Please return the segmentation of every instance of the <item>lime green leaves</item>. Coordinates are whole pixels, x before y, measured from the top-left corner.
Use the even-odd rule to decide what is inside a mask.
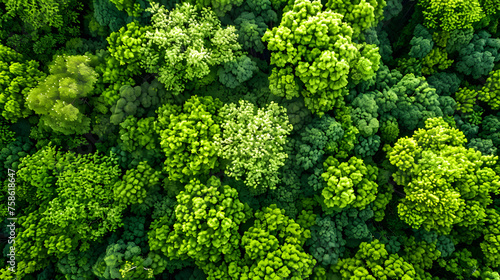
[[[214,140],[220,135],[220,125],[217,121],[216,112],[222,105],[221,101],[208,97],[201,97],[193,96],[181,107],[176,105],[166,104],[158,109],[158,120],[155,124],[155,128],[160,136],[160,145],[164,152],[166,157],[164,169],[168,174],[170,180],[185,182],[196,176],[206,174],[211,170],[218,166],[218,147]]]
[[[150,166],[145,162],[140,162],[137,168],[127,170],[122,180],[115,184],[114,192],[115,200],[121,203],[126,204],[133,204],[142,203],[147,194],[148,189],[155,185],[159,184],[160,178],[160,172],[156,171]]]
[[[449,1],[427,0],[420,0],[418,4],[423,8],[422,13],[425,19],[424,24],[429,28],[439,28],[446,31],[451,31],[455,29],[460,29],[471,28],[473,24],[481,20],[485,15],[480,5],[480,1],[476,0],[470,1],[455,0]]]
[[[141,27],[137,21],[134,21],[121,28],[118,32],[111,33],[107,39],[109,44],[108,49],[111,55],[122,65],[127,65],[128,70],[135,74],[140,73],[139,68],[139,63],[143,58],[143,53],[141,50],[142,44],[146,43],[145,32],[151,30],[146,27]]]
[[[187,3],[183,3],[170,11],[156,3],[151,3],[152,7],[146,10],[153,13],[152,18],[152,31],[147,31],[145,35],[146,40],[142,47],[143,57],[142,63],[148,73],[157,73],[159,81],[164,84],[166,89],[178,94],[183,91],[187,83],[196,81],[205,77],[210,73],[210,67],[228,62],[234,59],[236,53],[242,48],[237,41],[238,36],[233,25],[222,29],[220,21],[212,11],[205,8],[201,9]]]
[[[41,116],[40,120],[47,126],[58,132],[68,135],[73,134],[83,134],[89,132],[90,128],[90,119],[82,113],[84,105],[81,99],[87,97],[92,91],[97,80],[97,74],[89,64],[91,59],[86,56],[57,56],[54,61],[49,67],[50,75],[29,92],[26,98],[28,107]]]
[[[339,106],[343,100],[343,96],[347,95],[347,86],[349,82],[356,84],[363,80],[369,80],[379,68],[380,58],[377,46],[366,44],[353,43],[353,29],[346,23],[342,21],[343,16],[332,11],[322,11],[322,4],[318,1],[300,0],[294,3],[292,10],[284,14],[280,26],[266,32],[262,40],[268,43],[268,48],[271,52],[271,64],[276,66],[269,77],[271,93],[290,99],[300,94],[304,97],[306,107],[320,116],[325,112]],[[300,89],[302,84],[304,88]]]
[[[239,244],[241,237],[238,231],[239,225],[250,217],[250,209],[247,205],[240,202],[237,191],[229,186],[221,184],[219,179],[211,177],[205,185],[198,180],[192,180],[177,197],[178,204],[175,209],[176,220],[172,230],[168,231],[168,235],[157,235],[164,229],[158,228],[155,235],[150,235],[150,246],[152,251],[159,250],[172,259],[185,259],[189,257],[197,262],[217,262],[222,258],[233,259],[239,255]]]
[[[25,103],[25,99],[31,89],[37,86],[38,82],[44,78],[45,74],[37,69],[39,66],[38,62],[34,61],[25,61],[22,55],[7,47],[0,44],[0,107],[2,110],[1,114],[7,121],[15,122],[20,118],[28,117],[32,112]]]
[[[490,193],[496,193],[500,187],[499,176],[491,167],[498,161],[496,157],[483,155],[475,150],[465,148],[466,139],[462,132],[452,128],[441,118],[427,119],[425,129],[419,129],[413,133],[413,137],[399,139],[388,154],[389,161],[399,169],[393,176],[396,183],[405,187],[406,196],[397,207],[400,218],[415,228],[422,227],[427,230],[433,229],[441,233],[449,233],[454,225],[473,227],[484,221],[486,208],[492,201]]]
[[[363,160],[359,159],[355,157],[351,157],[348,162],[341,163],[335,158],[331,156],[323,163],[325,172],[321,175],[326,182],[326,186],[323,190],[321,200],[327,208],[339,211],[348,206],[360,209],[364,209],[367,205],[376,199],[377,191],[377,182],[378,168],[374,166],[364,164]]]
[[[233,104],[228,104],[221,108],[219,115],[222,119],[221,132],[220,137],[216,137],[216,144],[220,146],[219,155],[224,159],[230,162],[226,168],[226,174],[237,179],[244,179],[245,184],[255,193],[259,193],[264,192],[268,189],[273,189],[279,181],[278,174],[278,169],[284,165],[287,155],[284,151],[284,147],[288,136],[292,130],[292,126],[288,122],[288,117],[284,108],[272,102],[265,108],[257,108],[252,104],[246,101],[240,101],[239,105]]]

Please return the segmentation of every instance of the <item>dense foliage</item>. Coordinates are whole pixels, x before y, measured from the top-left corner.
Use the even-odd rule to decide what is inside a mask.
[[[1,253],[0,279],[51,280],[153,279],[226,280],[338,280],[444,280],[459,279],[500,280],[500,0],[491,0],[58,0],[0,0],[0,175]]]

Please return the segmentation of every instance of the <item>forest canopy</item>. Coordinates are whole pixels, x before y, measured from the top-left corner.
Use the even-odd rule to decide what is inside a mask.
[[[500,280],[500,0],[201,0],[0,0],[0,172],[3,183],[0,189],[1,240],[0,279],[39,280],[169,279],[182,280],[338,280],[442,280],[459,279]]]

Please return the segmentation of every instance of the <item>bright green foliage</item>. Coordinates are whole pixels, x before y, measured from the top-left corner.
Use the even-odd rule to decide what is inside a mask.
[[[471,28],[473,24],[481,20],[485,16],[478,0],[467,1],[461,0],[444,1],[436,0],[419,0],[418,4],[423,8],[422,13],[425,19],[424,25],[429,28],[438,28],[447,31],[451,31],[457,29]]]
[[[125,204],[133,204],[142,203],[144,199],[149,188],[154,185],[159,184],[160,179],[159,176],[159,172],[155,170],[145,162],[140,162],[136,169],[131,169],[127,170],[121,181],[116,183],[114,189],[114,193],[115,201]]]
[[[439,71],[442,71],[447,69],[453,64],[454,60],[448,59],[448,53],[442,48],[436,47],[431,50],[422,60],[422,74],[426,75],[430,75],[435,73]]]
[[[241,240],[241,244],[245,249],[246,254],[243,260],[244,268],[233,267],[233,269],[241,271],[241,275],[233,274],[229,273],[233,279],[254,279],[258,280],[271,279],[307,279],[312,273],[313,268],[316,263],[312,256],[304,252],[303,245],[311,235],[310,231],[302,227],[292,219],[284,215],[284,211],[278,208],[274,204],[255,213],[255,218],[254,225],[246,231]],[[231,270],[233,263],[229,265],[229,271]]]
[[[117,9],[120,11],[126,11],[129,16],[138,17],[140,16],[140,13],[144,11],[144,1],[140,0],[108,0],[115,4]],[[142,6],[141,4],[142,1]]]
[[[37,176],[44,181],[45,191],[41,190],[37,192],[44,194],[45,200],[43,206],[23,217],[19,222],[20,227],[16,240],[22,245],[16,248],[16,255],[22,260],[19,264],[20,274],[28,273],[45,266],[49,257],[56,257],[61,258],[76,249],[83,251],[87,250],[90,246],[89,242],[102,239],[105,235],[121,226],[121,214],[125,207],[113,201],[113,186],[118,179],[119,171],[116,161],[113,157],[101,156],[97,154],[77,155],[69,152],[64,154],[59,153],[49,146],[34,154],[30,160],[25,161],[21,164],[32,164],[34,159],[38,159],[40,164],[45,164],[45,168],[41,168],[42,173]],[[27,175],[35,173],[29,168],[38,168],[21,165],[18,172],[27,172]]]
[[[353,37],[357,37],[365,30],[371,27],[375,27],[383,17],[383,10],[386,4],[386,0],[357,0],[353,1],[329,0],[325,5],[326,8],[331,10],[336,13],[344,15],[343,20],[353,29]]]
[[[158,119],[155,123],[155,128],[161,139],[160,145],[164,152],[166,157],[164,169],[168,174],[170,180],[184,182],[189,181],[190,177],[206,174],[212,169],[218,166],[218,151],[219,147],[215,142],[221,132],[218,118],[216,115],[222,104],[220,100],[209,97],[201,97],[193,96],[181,106],[166,104],[158,109]]]
[[[67,135],[74,134],[83,134],[89,132],[90,128],[90,119],[84,115],[82,111],[84,108],[80,99],[88,96],[92,91],[97,80],[97,74],[92,67],[89,66],[90,58],[86,56],[57,56],[54,61],[49,67],[50,75],[36,87],[31,90],[26,98],[28,107],[41,116],[40,121],[55,131],[63,133]]]
[[[333,210],[338,211],[348,206],[360,209],[364,209],[370,203],[375,200],[377,192],[377,181],[378,170],[376,166],[366,165],[360,158],[352,157],[346,162],[341,163],[333,157],[330,157],[324,162],[323,167],[326,171],[321,176],[328,184],[322,191],[321,201],[325,204],[326,208],[333,208]]]
[[[481,268],[479,266],[478,260],[473,258],[471,252],[465,248],[461,250],[453,253],[450,258],[446,259],[439,259],[438,262],[439,265],[444,268],[448,271],[451,272],[457,276],[457,279],[465,279],[471,276],[476,277],[480,276],[481,272]]]
[[[328,143],[326,147],[326,151],[334,154],[336,158],[341,159],[345,159],[352,154],[352,151],[357,143],[358,139],[359,130],[353,125],[350,114],[350,108],[347,107],[341,110],[337,110],[336,118],[340,120],[339,121],[344,132],[343,136],[338,143]],[[331,135],[328,132],[327,135]]]
[[[299,0],[294,3],[292,10],[284,14],[280,26],[267,31],[262,40],[268,42],[267,48],[271,51],[271,65],[275,65],[269,78],[271,93],[289,99],[299,95],[299,85],[304,84],[301,94],[305,97],[305,105],[313,112],[321,116],[325,112],[339,106],[347,92],[346,87],[349,82],[356,84],[363,80],[369,80],[379,68],[380,58],[377,47],[366,43],[360,44],[352,42],[353,30],[348,24],[342,21],[342,15],[329,11],[322,12],[322,5],[319,1]]]
[[[31,111],[25,105],[25,99],[29,91],[37,85],[37,83],[45,77],[44,73],[38,70],[39,65],[38,62],[32,60],[28,61],[24,60],[22,55],[7,47],[0,44],[0,107],[2,111],[2,115],[7,121],[15,122],[20,118],[24,118],[30,115]]]
[[[224,258],[228,260],[237,260],[239,255],[239,244],[241,237],[238,231],[239,225],[250,217],[248,205],[241,203],[236,190],[227,185],[222,185],[217,177],[211,177],[205,186],[198,180],[192,180],[177,197],[178,204],[175,209],[175,223],[171,231],[167,225],[159,227],[149,233],[149,244],[152,251],[159,251],[172,259],[184,259],[191,258],[198,263],[209,262],[217,262]]]
[[[483,228],[484,240],[480,245],[483,253],[485,256],[485,262],[490,266],[496,268],[500,267],[500,215],[497,210],[493,209],[486,209],[486,216],[485,227]],[[497,196],[499,193],[497,191]]]
[[[302,210],[300,214],[298,216],[296,220],[297,223],[302,227],[307,229],[315,225],[316,223],[316,219],[317,215],[311,210]]]
[[[126,243],[121,239],[116,242],[108,245],[105,252],[99,257],[93,267],[93,271],[95,275],[102,279],[145,279],[152,278],[153,274],[152,269],[147,267],[152,263],[152,258],[142,258],[141,248],[131,241]],[[126,266],[130,263],[136,267],[132,269],[132,266]]]
[[[281,183],[277,185],[277,188],[271,191],[271,203],[277,203],[279,207],[285,209],[290,217],[294,217],[301,212],[301,207],[295,204],[305,195],[309,197],[313,196],[326,185],[321,175],[323,173],[322,164],[327,154],[331,154],[340,159],[348,157],[352,152],[358,131],[351,123],[349,114],[347,112],[346,115],[338,118],[342,121],[342,125],[338,122],[332,116],[326,115],[320,118],[316,117],[295,137],[291,139],[285,147],[288,157],[280,173],[280,177]]]
[[[136,84],[132,76],[140,74],[137,68],[129,68],[124,65],[120,65],[120,62],[109,53],[109,51],[99,50],[93,59],[98,60],[95,70],[99,75],[99,79],[96,85],[95,91],[101,94],[100,99],[101,97],[103,103],[110,106],[114,105],[120,97],[119,90],[122,86],[127,85],[133,86]],[[100,113],[106,113],[106,110]]]
[[[495,63],[500,62],[500,39],[496,38],[491,38],[491,34],[483,30],[474,35],[470,43],[459,51],[459,59],[456,65],[457,71],[467,75],[471,75],[475,79],[486,75],[492,71]]]
[[[143,54],[141,50],[142,44],[146,43],[145,34],[149,29],[145,27],[141,27],[137,21],[134,21],[121,28],[118,32],[113,32],[107,37],[107,41],[109,44],[107,48],[112,56],[122,65],[127,65],[128,71],[135,72],[139,67],[139,63],[143,58]]]
[[[430,239],[425,240],[425,238],[419,238],[422,240],[416,240],[415,236],[411,236],[404,241],[403,245],[405,254],[403,258],[414,266],[417,273],[421,274],[420,270],[421,271],[432,268],[433,262],[441,256],[441,252],[437,248],[437,239]]]
[[[48,237],[49,228],[47,227],[47,223],[43,224],[39,223],[41,216],[39,211],[32,212],[21,217],[17,220],[16,235],[16,242],[15,246],[16,254],[16,258],[21,261],[16,262],[17,268],[15,275],[19,278],[35,271],[41,269],[49,264],[47,249],[44,245],[44,240],[49,238]],[[37,227],[32,226],[37,224]],[[58,244],[62,247],[63,244]]]
[[[120,271],[122,278],[127,279],[131,277],[134,278],[149,279],[153,279],[154,277],[154,269],[150,268],[143,267],[149,265],[152,261],[150,258],[145,260],[142,258],[138,256],[139,257],[136,257],[134,261],[126,261],[124,266],[123,267]]]
[[[120,129],[119,134],[120,136],[119,145],[122,149],[131,153],[138,152],[140,149],[153,150],[159,147],[158,138],[154,129],[154,124],[155,118],[153,117],[138,119],[132,116],[128,116],[120,125]]]
[[[482,279],[487,280],[496,280],[500,279],[500,273],[496,271],[494,271],[490,269],[485,269],[482,273],[481,275]]]
[[[481,90],[478,95],[478,99],[482,101],[487,103],[493,110],[500,110],[500,70],[489,72],[489,76],[484,86]]]
[[[64,228],[67,235],[74,234],[72,242],[76,242],[81,238],[83,243],[86,240],[97,240],[106,234],[121,225],[120,216],[123,209],[122,205],[114,204],[113,191],[113,187],[118,178],[119,170],[114,157],[105,156],[101,156],[97,154],[89,154],[81,156],[76,156],[71,153],[66,153],[61,160],[56,163],[56,167],[61,168],[60,172],[55,183],[57,195],[49,204],[50,205],[44,214],[47,221],[54,226]],[[101,221],[98,223],[89,223],[97,220]],[[76,235],[77,232],[82,235]],[[77,200],[78,204],[74,204]]]
[[[498,161],[500,142],[500,85],[500,0],[60,0],[0,0],[0,174],[5,181],[0,190],[0,214],[4,219],[0,236],[5,246],[9,232],[9,216],[16,215],[16,275],[0,267],[0,279],[51,280],[136,279],[216,280],[389,279],[421,280],[460,279],[500,280],[500,165]],[[0,262],[8,260],[9,244],[4,247]],[[15,177],[15,204],[9,191]]]
[[[474,106],[476,102],[476,98],[479,92],[473,89],[463,87],[455,93],[455,99],[457,103],[457,110],[458,110],[465,113],[469,113],[473,111],[473,106]]]
[[[57,179],[56,175],[61,171],[62,166],[55,165],[60,161],[62,161],[62,153],[58,151],[53,147],[49,146],[45,146],[34,154],[23,157],[18,167],[17,177],[18,179],[16,195],[19,200],[27,202],[34,205],[40,205],[45,204],[51,200],[56,196],[55,188],[53,187]]]
[[[245,82],[249,80],[258,69],[257,64],[251,59],[247,55],[243,55],[233,60],[225,63],[223,67],[218,70],[219,80],[222,84],[230,88],[235,88]]]
[[[166,90],[171,90],[177,94],[183,91],[186,83],[204,78],[210,73],[210,67],[226,63],[234,59],[241,47],[237,41],[238,36],[234,27],[222,28],[219,20],[215,14],[209,10],[205,9],[201,10],[187,3],[177,5],[175,9],[169,11],[155,3],[151,3],[152,7],[146,10],[153,13],[152,20],[152,30],[145,33],[146,42],[142,47],[143,59],[142,63],[148,73],[158,73],[158,80],[165,85]]]
[[[211,7],[215,14],[220,17],[224,16],[225,13],[231,10],[233,6],[240,6],[243,2],[243,0],[191,0],[187,1],[193,4],[201,10],[202,8],[206,8]]]
[[[284,165],[287,155],[284,151],[284,147],[288,136],[292,130],[292,126],[288,122],[288,117],[284,108],[273,102],[266,107],[261,109],[257,108],[251,103],[241,100],[238,105],[231,103],[226,105],[220,109],[219,116],[222,120],[220,137],[216,137],[216,145],[220,146],[219,155],[222,159],[230,161],[226,169],[226,174],[239,180],[243,178],[246,185],[253,191],[257,193],[262,192],[268,189],[273,189],[279,181],[278,174],[278,169]]]
[[[343,279],[361,280],[362,279],[370,280],[383,279],[399,279],[406,280],[415,279],[416,273],[412,264],[407,262],[402,258],[395,254],[388,254],[384,244],[380,243],[379,240],[375,240],[369,243],[365,242],[360,244],[359,249],[353,258],[340,259],[338,263],[332,267],[333,271],[340,274]]]
[[[63,13],[67,12],[68,4],[73,1],[69,0],[58,1],[52,0],[38,1],[34,2],[26,0],[21,1],[9,0],[2,0],[1,2],[5,4],[7,12],[3,17],[13,17],[18,16],[33,29],[39,29],[45,27],[54,27],[58,28],[63,26]]]
[[[485,207],[492,202],[489,192],[498,193],[500,186],[499,177],[491,167],[496,163],[497,157],[480,155],[481,153],[464,147],[466,140],[462,132],[452,128],[441,118],[427,119],[425,129],[418,129],[411,138],[406,137],[399,140],[388,154],[389,161],[399,169],[393,176],[396,183],[405,187],[406,196],[397,207],[400,218],[413,227],[418,228],[422,227],[427,230],[434,229],[440,233],[448,234],[455,224],[467,227],[473,227],[480,224],[486,216]]]

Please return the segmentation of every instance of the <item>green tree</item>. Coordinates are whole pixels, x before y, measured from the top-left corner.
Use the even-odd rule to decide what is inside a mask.
[[[185,190],[180,192],[177,196],[177,205],[175,209],[175,221],[172,229],[166,223],[149,232],[149,245],[152,251],[157,251],[172,259],[184,259],[192,258],[197,264],[214,263],[224,258],[228,260],[237,260],[239,256],[239,247],[241,236],[238,231],[240,224],[250,218],[251,214],[249,206],[240,202],[237,191],[228,185],[222,185],[219,179],[212,176],[205,185],[195,178],[185,186]]]
[[[279,181],[278,174],[278,169],[284,165],[287,155],[284,151],[284,146],[288,136],[292,130],[292,126],[288,124],[288,117],[284,108],[274,103],[269,104],[266,108],[257,108],[252,104],[246,101],[240,101],[239,105],[233,104],[227,104],[219,110],[219,115],[222,119],[220,138],[219,136],[216,140],[216,144],[220,146],[219,155],[222,159],[228,160],[229,162],[226,168],[226,174],[237,179],[244,179],[245,184],[256,193],[264,192],[268,189],[273,189]]]
[[[14,0],[2,0],[0,2],[4,3],[7,11],[3,16],[5,20],[13,17],[18,16],[26,23],[36,30],[46,26],[54,27],[58,28],[63,26],[63,14],[65,10],[73,0],[49,0],[35,1],[35,2],[27,0],[18,1]]]
[[[220,21],[212,11],[206,8],[200,9],[195,6],[185,3],[170,11],[155,3],[151,3],[152,7],[146,10],[153,13],[152,18],[152,31],[147,31],[145,35],[145,42],[142,49],[143,57],[142,64],[148,73],[158,73],[158,80],[164,84],[167,90],[172,90],[177,94],[183,91],[187,83],[196,81],[203,78],[209,74],[212,66],[219,65],[233,60],[241,47],[237,41],[238,36],[233,25],[222,29]]]
[[[364,209],[365,207],[376,199],[377,191],[377,183],[378,167],[365,164],[362,159],[352,157],[346,162],[340,162],[335,158],[331,156],[322,164],[325,171],[321,176],[326,183],[326,187],[322,189],[322,194],[320,201],[325,205],[327,209],[332,209],[335,211],[339,211],[348,206],[360,209]]]
[[[369,243],[365,242],[360,244],[359,249],[353,258],[340,259],[338,263],[332,267],[333,271],[340,274],[343,279],[361,280],[362,279],[372,280],[381,279],[400,279],[404,280],[417,279],[415,270],[412,264],[407,262],[402,258],[396,254],[389,254],[385,248],[385,245],[379,242],[379,240],[375,240]]]
[[[201,175],[206,175],[211,170],[215,168],[219,165],[218,158],[218,146],[215,141],[220,133],[220,121],[217,117],[217,112],[222,106],[222,101],[209,97],[203,97],[193,96],[181,106],[166,104],[158,109],[158,119],[155,124],[155,128],[160,137],[160,145],[164,152],[166,157],[164,169],[168,174],[170,180],[176,181],[187,182],[192,178]]]
[[[46,75],[42,72],[38,70],[39,64],[35,60],[26,61],[22,55],[7,47],[1,44],[0,45],[0,107],[2,110],[1,114],[7,121],[15,122],[20,118],[28,117],[32,112],[25,103],[25,100],[29,92],[32,88],[36,87],[39,81],[44,79]]]
[[[480,21],[485,15],[478,0],[467,1],[461,0],[444,1],[436,0],[419,0],[418,3],[422,8],[422,13],[425,19],[424,24],[429,28],[438,28],[447,31],[451,31],[457,29],[471,28],[473,24]]]
[[[486,156],[477,151],[465,147],[466,138],[462,132],[449,126],[442,118],[431,118],[426,121],[424,129],[418,129],[412,136],[399,139],[388,154],[391,164],[397,168],[397,172],[393,176],[396,183],[405,187],[406,196],[402,199],[398,207],[399,217],[414,228],[422,227],[429,231],[433,229],[441,233],[448,234],[455,225],[473,228],[479,226],[484,222],[486,215],[486,207],[492,203],[491,193],[500,194],[500,177],[492,168],[497,162],[497,156]]]
[[[51,128],[55,131],[63,133],[67,135],[74,134],[83,134],[89,132],[90,128],[90,118],[82,114],[85,106],[81,99],[87,97],[92,91],[97,80],[97,74],[89,64],[91,60],[88,56],[57,56],[51,65],[49,65],[50,75],[36,87],[31,90],[26,98],[28,107],[41,116],[40,121],[45,125]]]
[[[284,14],[279,26],[267,31],[262,40],[268,42],[267,48],[271,51],[271,65],[275,65],[269,78],[271,93],[290,99],[301,94],[305,99],[305,106],[320,116],[332,108],[341,106],[344,96],[348,94],[347,86],[349,82],[355,84],[371,78],[379,68],[380,58],[377,47],[373,45],[353,42],[353,30],[347,23],[342,21],[343,16],[332,11],[322,11],[323,6],[320,1],[298,0],[293,5],[292,10]]]

